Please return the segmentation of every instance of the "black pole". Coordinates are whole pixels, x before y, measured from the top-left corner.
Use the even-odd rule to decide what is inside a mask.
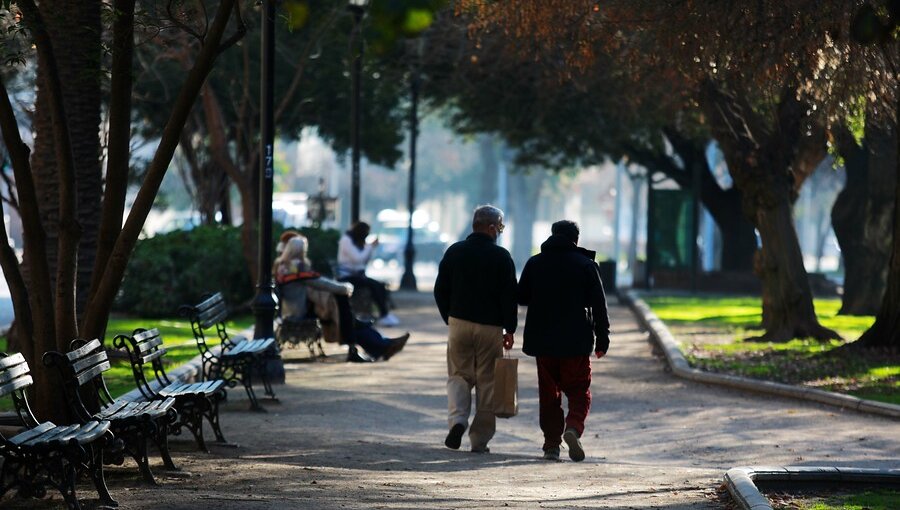
[[[360,31],[364,11],[363,7],[351,5],[350,9],[354,18],[354,24],[351,36],[350,46],[353,53],[351,76],[352,81],[351,100],[351,143],[352,147],[351,194],[351,223],[356,223],[360,221],[360,119],[361,85],[363,42]]]
[[[700,268],[700,253],[698,249],[699,225],[701,209],[700,205],[701,183],[701,171],[699,165],[695,162],[692,166],[692,213],[693,219],[691,227],[692,242],[690,243],[691,249],[691,292],[696,293],[698,289],[698,283]]]
[[[259,338],[267,338],[275,336],[273,329],[275,306],[271,272],[272,254],[272,212],[274,136],[273,114],[274,42],[275,0],[263,0],[261,59],[260,127],[261,131],[260,142],[258,220],[258,273],[257,292],[252,305],[255,318],[255,328],[254,337]]]
[[[653,280],[652,273],[654,269],[655,258],[654,256],[655,244],[654,240],[656,224],[654,220],[655,206],[654,208],[653,178],[654,172],[648,169],[647,174],[648,199],[647,200],[647,234],[646,245],[645,280],[644,284],[645,288],[650,289],[653,287]]]
[[[411,74],[410,90],[411,94],[410,125],[410,138],[409,155],[410,159],[407,206],[409,213],[407,232],[407,240],[404,252],[404,272],[401,279],[400,288],[406,290],[417,290],[417,284],[413,269],[414,269],[415,251],[413,239],[413,213],[415,209],[415,182],[418,127],[418,99],[420,83],[419,68],[415,68]]]

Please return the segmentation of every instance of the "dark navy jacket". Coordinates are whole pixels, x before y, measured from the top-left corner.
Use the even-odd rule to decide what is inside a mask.
[[[587,252],[562,236],[552,235],[541,246],[541,253],[530,258],[524,268],[518,286],[518,303],[528,307],[525,325],[523,350],[527,355],[563,357],[588,355],[595,351],[607,352],[609,345],[609,321],[604,292],[597,265]]]
[[[484,325],[502,326],[508,334],[515,332],[517,324],[516,279],[514,263],[508,251],[497,245],[489,235],[481,233],[472,233],[464,240],[456,243],[447,249],[441,261],[434,289],[435,300],[444,322],[448,323],[450,316]]]

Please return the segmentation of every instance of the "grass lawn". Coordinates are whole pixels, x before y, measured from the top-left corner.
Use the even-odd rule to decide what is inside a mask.
[[[189,320],[183,319],[151,319],[128,317],[112,317],[108,324],[108,337],[107,346],[112,348],[112,338],[118,334],[129,334],[138,328],[158,328],[168,351],[165,357],[168,361],[167,369],[169,370],[187,362],[199,353],[194,340]],[[112,394],[117,397],[135,388],[130,362],[126,355],[122,358],[111,359],[112,368],[103,374]],[[254,320],[252,316],[243,316],[228,322],[228,329],[235,334],[253,325]],[[7,398],[0,401],[0,411],[12,410],[12,400]],[[0,337],[0,352],[6,352],[6,337]],[[220,343],[213,333],[214,338],[208,338],[208,345],[216,345]]]
[[[849,492],[842,492],[824,496],[772,494],[767,495],[772,503],[775,510],[891,510],[900,508],[900,491],[891,489],[873,489],[868,490]]]
[[[757,342],[746,339],[761,335],[761,299],[753,297],[695,297],[655,296],[644,299],[661,320],[665,322],[675,336],[692,366],[706,370],[807,386],[846,393],[864,398],[900,404],[900,354],[880,352],[862,353],[835,349],[858,338],[875,320],[870,316],[837,316],[840,299],[817,299],[814,304],[821,323],[841,334],[846,341],[819,342],[811,339],[797,339],[784,343]]]

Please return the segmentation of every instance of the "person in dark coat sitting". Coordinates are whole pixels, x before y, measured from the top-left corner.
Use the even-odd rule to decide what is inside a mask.
[[[609,346],[609,322],[604,291],[593,252],[577,247],[580,231],[574,222],[563,220],[552,224],[552,234],[541,246],[541,253],[530,258],[524,267],[517,289],[518,303],[528,307],[524,329],[523,351],[528,355],[536,357],[539,389],[539,422],[544,435],[544,459],[558,461],[562,439],[568,444],[570,459],[581,462],[585,456],[580,440],[591,403],[591,351],[599,359],[605,355]],[[568,416],[563,417],[561,393],[566,395],[568,402]]]

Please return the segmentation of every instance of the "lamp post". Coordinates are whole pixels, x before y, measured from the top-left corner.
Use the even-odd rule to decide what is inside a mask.
[[[407,206],[409,213],[406,244],[404,252],[404,272],[401,279],[400,288],[406,290],[417,290],[417,284],[413,269],[415,256],[415,250],[413,240],[413,213],[415,209],[415,184],[416,162],[416,148],[418,132],[418,119],[417,115],[419,90],[421,83],[418,65],[414,65],[410,79],[411,104],[410,113],[410,137],[409,156],[410,160],[408,184],[408,197]]]
[[[350,50],[352,55],[351,116],[351,138],[352,154],[351,159],[352,163],[351,176],[351,223],[357,223],[360,219],[360,115],[361,89],[360,84],[362,71],[363,41],[361,35],[361,25],[369,0],[349,0],[348,9],[354,17],[354,23],[350,39]]]
[[[261,47],[260,140],[260,159],[258,169],[258,231],[257,292],[251,306],[255,316],[254,338],[270,338],[274,336],[275,299],[271,273],[272,253],[272,212],[274,141],[273,100],[274,62],[275,0],[263,0]],[[277,383],[284,383],[284,364],[276,348],[274,348],[263,369],[270,380]]]
[[[260,146],[258,201],[258,264],[257,293],[252,304],[255,320],[254,337],[259,338],[268,338],[274,336],[273,328],[275,307],[271,274],[272,250],[272,204],[273,182],[273,154],[274,134],[273,111],[274,49],[275,0],[263,0],[261,45]]]

